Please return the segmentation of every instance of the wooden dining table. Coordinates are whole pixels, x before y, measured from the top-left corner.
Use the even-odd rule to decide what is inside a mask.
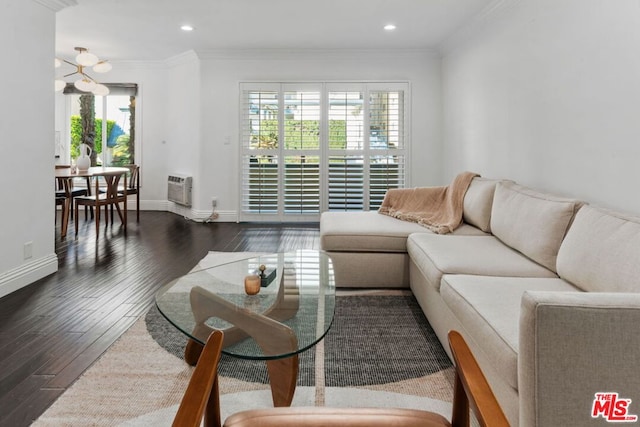
[[[55,168],[55,181],[60,184],[59,187],[64,189],[66,193],[65,208],[65,215],[63,215],[61,229],[61,237],[65,237],[67,232],[69,219],[69,213],[72,208],[71,204],[70,189],[72,188],[71,181],[76,178],[96,179],[95,190],[97,196],[99,189],[98,177],[103,177],[106,184],[105,191],[108,197],[117,195],[118,190],[117,180],[113,177],[124,176],[122,192],[124,192],[124,206],[123,213],[118,209],[122,221],[126,229],[127,217],[127,199],[126,195],[127,183],[127,175],[130,169],[123,167],[105,167],[99,166],[97,167],[91,167],[87,170],[83,170],[68,168]],[[92,194],[91,187],[88,183],[88,195]],[[78,221],[77,217],[73,220]]]

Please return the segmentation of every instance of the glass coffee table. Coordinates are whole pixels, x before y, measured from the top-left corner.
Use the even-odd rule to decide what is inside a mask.
[[[273,254],[245,259],[192,272],[173,281],[162,288],[156,296],[156,305],[164,317],[187,336],[188,340],[184,356],[188,364],[195,365],[208,337],[213,330],[222,330],[224,334],[223,353],[242,359],[266,360],[274,406],[290,406],[294,394],[298,372],[298,354],[312,347],[320,341],[328,331],[333,320],[335,303],[335,283],[331,260],[324,252],[312,250],[301,250],[293,252]],[[256,295],[248,295],[245,289],[245,278],[260,273],[260,266],[267,269],[262,273],[263,286]]]

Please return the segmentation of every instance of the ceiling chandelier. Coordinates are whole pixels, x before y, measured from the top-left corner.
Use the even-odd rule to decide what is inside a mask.
[[[55,67],[58,68],[64,63],[68,64],[75,68],[75,71],[55,80],[55,91],[61,91],[66,87],[67,83],[64,79],[74,75],[78,75],[78,79],[73,82],[75,88],[83,92],[90,92],[98,96],[104,96],[109,94],[109,88],[105,85],[99,83],[85,72],[85,68],[92,67],[92,70],[97,73],[106,73],[112,69],[112,65],[105,60],[100,60],[96,55],[89,53],[87,49],[82,47],[74,47],[78,54],[75,58],[75,63],[64,59],[55,58]]]

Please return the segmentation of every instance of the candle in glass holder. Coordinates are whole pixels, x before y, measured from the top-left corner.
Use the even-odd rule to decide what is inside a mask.
[[[261,278],[257,275],[249,275],[244,278],[244,282],[245,292],[249,295],[254,295],[260,292],[261,284]]]

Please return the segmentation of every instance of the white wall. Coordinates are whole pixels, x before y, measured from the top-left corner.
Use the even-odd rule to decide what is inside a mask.
[[[161,62],[114,63],[113,70],[101,76],[104,82],[139,83],[140,91],[137,107],[138,121],[136,159],[141,162],[142,178],[141,209],[169,210],[197,219],[206,219],[211,212],[211,196],[217,197],[220,220],[235,221],[237,217],[239,186],[239,83],[243,81],[380,81],[385,80],[410,81],[412,89],[412,141],[411,182],[414,186],[439,184],[441,180],[440,145],[441,136],[440,61],[438,53],[422,51],[260,51],[217,51],[199,55],[190,51]],[[193,175],[193,208],[186,209],[166,201],[166,180],[169,173]],[[64,119],[55,121],[58,129],[64,125]],[[64,108],[56,109],[57,117]]]
[[[168,67],[166,61],[158,62],[114,62],[113,70],[100,76],[100,81],[104,83],[138,83],[138,96],[136,100],[136,162],[141,165],[141,201],[143,209],[158,210],[166,210],[166,182],[168,170],[167,164],[170,156],[169,147],[173,141],[171,131],[177,122],[170,112],[171,105],[168,101],[171,93],[168,89]],[[69,130],[67,120],[69,97],[58,91],[55,95],[55,130],[60,132],[64,145],[63,153],[64,157],[59,160],[60,163],[68,163]],[[160,181],[164,185],[157,185]],[[129,208],[136,208],[133,204]]]
[[[197,194],[196,207],[207,210],[212,196],[217,196],[220,213],[237,211],[239,190],[239,83],[245,81],[381,81],[385,80],[410,81],[412,89],[412,139],[411,182],[412,186],[431,185],[440,182],[440,125],[441,121],[440,94],[440,62],[438,54],[422,51],[391,52],[387,51],[305,51],[287,52],[275,51],[228,52],[211,53],[202,57],[201,77],[202,81],[202,144],[200,155],[202,170],[197,179],[201,189]]]
[[[3,0],[0,10],[0,41],[3,63],[20,65],[0,67],[0,79],[3,83],[2,98],[0,105],[0,132],[5,160],[0,169],[2,207],[0,226],[1,243],[0,248],[0,297],[57,270],[57,258],[54,252],[54,154],[53,95],[55,16],[53,11],[32,1],[18,0]],[[24,256],[24,244],[32,243],[32,256],[28,258]]]
[[[170,152],[169,148],[172,142],[169,132],[175,122],[169,113],[171,103],[167,87],[168,75],[167,65],[163,62],[114,62],[112,71],[101,76],[103,81],[109,83],[138,83],[138,95],[136,99],[136,147],[135,160],[141,167],[141,189],[140,196],[142,209],[166,209],[166,184]]]
[[[165,122],[168,126],[166,130],[167,158],[167,169],[162,188],[165,200],[167,190],[166,175],[176,173],[194,177],[194,184],[192,198],[196,201],[205,184],[199,177],[202,154],[201,123],[202,116],[201,103],[200,61],[194,51],[190,51],[168,61],[168,106]],[[206,217],[210,212],[203,214],[193,213],[175,204],[170,210],[193,217]],[[200,208],[200,204],[194,203],[193,210]],[[209,209],[210,203],[205,206]]]
[[[523,184],[572,196],[610,207],[640,213],[640,200],[637,196],[637,185],[640,179],[640,3],[636,0],[544,0],[530,1],[508,0],[487,19],[457,35],[445,44],[443,61],[444,141],[445,176],[449,181],[458,171],[473,170],[489,177],[511,178]]]

